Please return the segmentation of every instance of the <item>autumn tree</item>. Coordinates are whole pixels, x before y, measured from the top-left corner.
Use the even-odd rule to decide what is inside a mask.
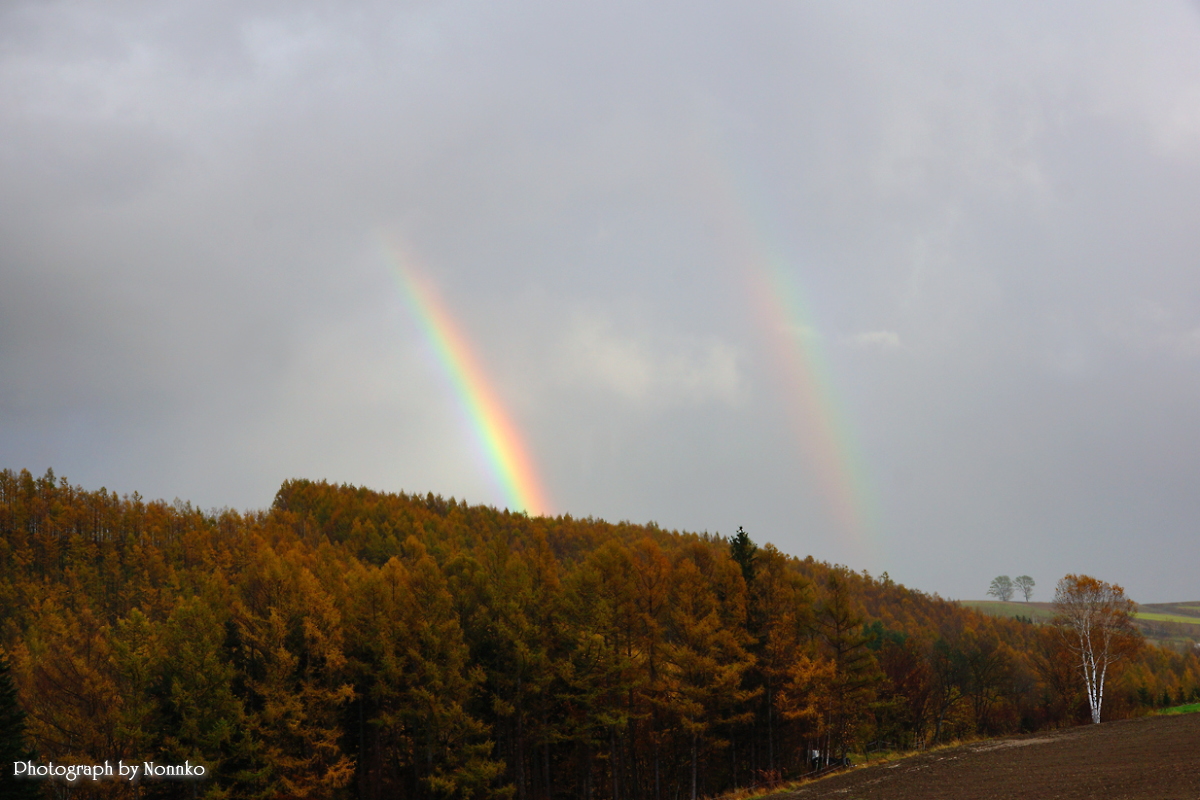
[[[1030,644],[1028,654],[1031,667],[1036,673],[1039,686],[1037,714],[1040,721],[1052,725],[1073,724],[1085,702],[1082,684],[1079,680],[1076,656],[1065,644],[1059,630],[1054,625],[1044,625],[1035,627],[1035,634]]]
[[[29,734],[42,757],[61,761],[90,759],[97,760],[138,757],[146,735],[135,716],[126,714],[129,707],[139,705],[142,698],[124,696],[121,678],[114,669],[112,632],[88,606],[75,613],[47,601],[23,642],[12,650],[14,678],[29,701],[27,705]]]
[[[502,527],[489,531],[489,537],[474,555],[458,555],[447,565],[448,587],[463,625],[465,641],[484,682],[475,709],[480,721],[489,726],[496,738],[495,753],[507,766],[507,780],[515,784],[517,800],[547,795],[553,778],[549,747],[554,736],[549,724],[552,702],[553,664],[559,632],[559,589],[556,562],[543,537],[534,536],[530,542],[522,543],[517,531]]]
[[[350,641],[348,666],[357,686],[352,727],[359,755],[358,789],[363,796],[467,797],[480,793],[496,782],[503,765],[488,757],[492,748],[485,725],[469,713],[466,706],[484,677],[481,669],[472,666],[448,584],[439,567],[412,536],[404,544],[407,560],[394,557],[381,567],[359,567],[349,577],[350,599],[346,623]]]
[[[826,755],[843,757],[856,740],[859,727],[876,696],[877,685],[881,677],[877,664],[868,646],[868,638],[862,631],[864,619],[856,605],[848,571],[834,569],[830,572],[825,582],[823,596],[815,606],[814,628],[824,647],[824,656],[833,663],[834,675],[829,687]]]
[[[233,605],[231,633],[236,637],[244,686],[248,730],[261,744],[257,762],[248,766],[245,777],[257,776],[254,792],[247,783],[241,789],[248,794],[278,795],[319,800],[333,796],[353,778],[354,764],[339,748],[338,717],[354,692],[344,680],[345,666],[341,620],[333,599],[295,551],[280,555],[268,546],[260,546],[243,577],[239,600]]]
[[[959,645],[962,654],[965,677],[964,693],[971,706],[977,733],[988,732],[991,710],[1000,701],[1011,684],[1012,658],[993,630],[967,628],[963,633]]]
[[[238,769],[251,755],[256,743],[245,733],[245,709],[233,690],[239,676],[224,646],[229,613],[218,592],[229,590],[226,584],[215,580],[204,596],[186,598],[178,604],[162,627],[161,637],[154,643],[162,655],[154,670],[158,686],[151,691],[159,697],[160,708],[158,724],[163,733],[154,750],[177,764],[188,760],[206,765],[209,776],[223,787],[234,782]],[[123,649],[137,652],[129,636]],[[215,794],[219,787],[212,785]]]
[[[633,601],[637,612],[639,648],[643,653],[641,664],[644,673],[643,690],[649,702],[649,735],[652,743],[653,761],[647,772],[652,774],[654,797],[661,797],[664,771],[662,747],[665,738],[664,713],[669,705],[668,684],[664,675],[664,649],[669,613],[670,588],[673,576],[671,564],[656,543],[645,537],[634,544],[632,552],[634,568],[632,575]],[[630,744],[634,743],[634,726],[630,726]]]
[[[1027,575],[1022,575],[1013,580],[1013,585],[1015,589],[1021,592],[1024,598],[1025,602],[1029,602],[1031,598],[1035,583],[1034,579]]]
[[[1138,649],[1142,639],[1131,621],[1137,605],[1125,596],[1123,588],[1088,576],[1071,574],[1058,581],[1054,602],[1056,615],[1054,620],[1063,642],[1074,655],[1083,678],[1093,723],[1100,723],[1106,677],[1111,666]]]
[[[922,651],[921,643],[911,636],[892,636],[880,640],[877,658],[884,677],[884,684],[876,717],[878,734],[880,739],[919,741],[923,738],[931,704],[933,689],[933,675],[930,663]]]
[[[751,697],[741,686],[744,673],[753,661],[744,649],[744,585],[739,576],[735,585],[726,566],[739,567],[730,560],[722,562],[705,558],[706,552],[701,546],[691,546],[678,556],[672,575],[669,618],[670,642],[665,655],[670,668],[670,706],[678,721],[680,732],[690,746],[690,797],[695,800],[700,789],[699,760],[701,755],[724,749],[730,742],[719,734],[722,727],[746,721],[736,710]]]
[[[932,644],[927,656],[930,672],[929,707],[934,725],[932,740],[935,744],[940,740],[944,726],[957,706],[967,698],[964,689],[967,682],[966,658],[956,642],[945,636],[940,636]]]
[[[635,706],[645,687],[640,652],[633,647],[640,622],[632,576],[636,567],[629,549],[618,542],[610,541],[596,549],[570,575],[565,585],[564,613],[571,630],[569,650],[558,668],[563,684],[559,694],[567,710],[567,720],[560,735],[574,745],[579,784],[585,797],[603,786],[593,775],[596,764],[607,760],[610,797],[616,799],[629,792],[622,792],[622,776],[628,774],[624,749],[618,745],[618,737],[632,725]]]
[[[809,584],[791,568],[786,556],[768,543],[756,555],[754,581],[750,598],[750,632],[757,641],[752,651],[756,658],[752,674],[756,680],[754,685],[762,689],[759,701],[761,723],[766,732],[765,763],[767,771],[773,773],[781,766],[779,756],[797,747],[788,748],[780,739],[780,718],[807,733],[812,733],[818,718],[812,704],[815,682],[803,680],[812,673],[814,663],[805,649],[811,627],[811,593]],[[784,687],[792,687],[785,694]]]

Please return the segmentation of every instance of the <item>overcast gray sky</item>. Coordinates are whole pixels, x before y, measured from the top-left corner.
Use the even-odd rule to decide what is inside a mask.
[[[0,7],[0,467],[53,470],[79,484],[217,507],[266,508],[283,479],[305,477],[505,505],[506,497],[382,242],[400,242],[441,297],[518,432],[554,512],[730,534],[742,524],[754,539],[956,598],[981,598],[995,574],[1034,576],[1039,600],[1069,571],[1121,583],[1140,602],[1197,600],[1200,451],[1200,10],[1186,3],[677,3],[9,2]]]

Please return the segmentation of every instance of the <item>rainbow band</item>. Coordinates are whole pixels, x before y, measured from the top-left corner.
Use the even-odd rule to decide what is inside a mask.
[[[815,469],[815,475],[836,522],[860,546],[865,546],[874,524],[872,509],[852,434],[839,411],[836,394],[816,331],[811,326],[801,290],[778,258],[761,255],[751,262],[749,279],[756,306],[761,310],[761,318],[768,321],[781,377],[786,381],[794,426]]]
[[[712,200],[733,260],[743,266],[751,300],[775,355],[776,373],[785,387],[791,420],[833,522],[865,556],[882,548],[874,536],[878,527],[873,499],[851,428],[847,424],[822,350],[821,341],[790,259],[783,258],[785,251],[770,234],[769,215],[755,199],[766,195],[749,187],[749,170],[733,171],[731,158],[719,158],[716,152],[699,176],[707,183],[703,193]]]
[[[497,397],[459,327],[442,302],[434,287],[417,269],[413,258],[392,242],[384,240],[384,249],[400,287],[401,292],[451,384],[457,398],[509,507],[536,515],[549,515],[550,507],[522,439]]]

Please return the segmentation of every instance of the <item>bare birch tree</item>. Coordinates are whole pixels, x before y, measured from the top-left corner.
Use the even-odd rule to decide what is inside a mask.
[[[1141,634],[1133,627],[1132,618],[1137,605],[1125,596],[1123,588],[1085,575],[1067,575],[1057,583],[1054,601],[1056,615],[1054,621],[1066,646],[1076,657],[1083,676],[1093,723],[1100,723],[1105,682],[1110,666],[1135,651],[1141,645]]]

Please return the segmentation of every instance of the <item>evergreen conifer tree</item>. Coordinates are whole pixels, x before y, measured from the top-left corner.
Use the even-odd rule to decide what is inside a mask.
[[[32,755],[25,740],[25,715],[18,703],[7,660],[0,653],[0,800],[31,800],[40,796],[40,782],[14,777],[14,762],[32,760]]]
[[[755,565],[758,548],[740,525],[730,544],[731,556],[739,565],[748,588],[753,583],[756,573]]]

